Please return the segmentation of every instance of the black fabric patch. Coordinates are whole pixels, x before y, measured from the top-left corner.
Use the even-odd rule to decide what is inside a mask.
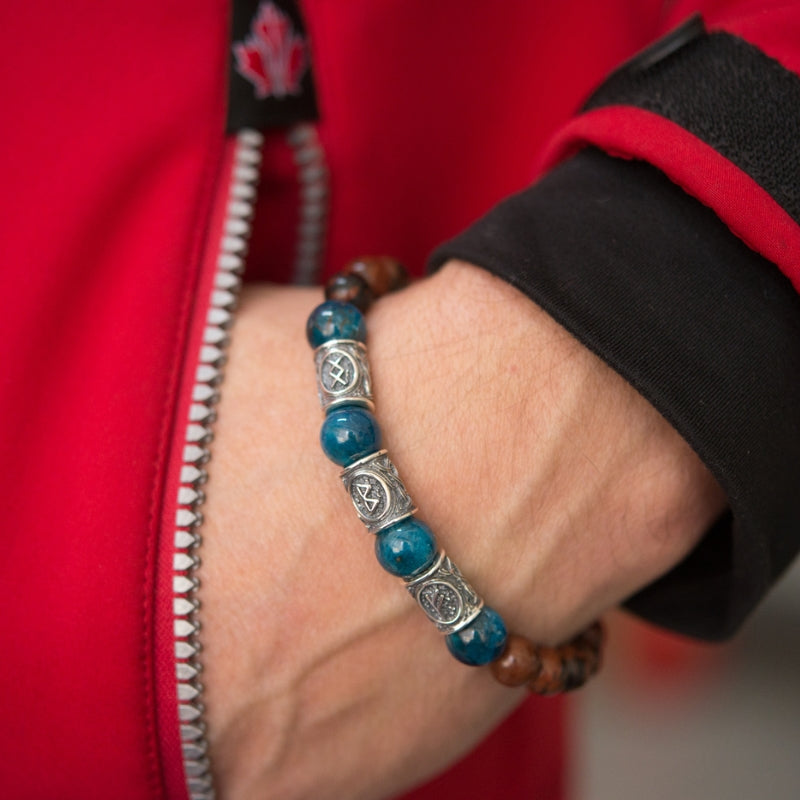
[[[236,0],[233,5],[230,52],[227,133],[233,133],[243,128],[262,130],[317,119],[319,115],[311,67],[310,46],[299,7],[294,0]]]
[[[631,105],[656,113],[679,125],[712,147],[749,175],[781,205],[793,219],[800,223],[800,129],[800,78],[744,40],[725,33],[714,33],[701,36],[695,35],[667,55],[650,63],[641,55],[611,75],[586,104],[585,111],[611,105]]]
[[[692,41],[705,35],[706,31],[701,13],[695,13],[674,29],[651,44],[618,67],[613,74],[627,70],[645,70],[676,52]]]
[[[800,451],[800,298],[778,269],[735,238],[712,211],[687,195],[650,164],[616,159],[589,148],[555,169],[535,186],[505,201],[465,232],[436,251],[431,260],[434,268],[453,257],[478,264],[518,287],[625,378],[664,415],[698,453],[728,495],[731,513],[719,521],[685,562],[630,600],[629,608],[659,624],[699,638],[721,639],[735,630],[800,549],[800,493],[797,488]]]

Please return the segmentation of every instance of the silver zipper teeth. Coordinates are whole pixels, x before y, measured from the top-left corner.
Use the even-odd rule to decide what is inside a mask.
[[[294,283],[302,285],[315,284],[320,273],[326,238],[329,198],[329,176],[323,149],[315,125],[304,123],[292,127],[287,134],[287,141],[291,148],[297,169],[300,194],[299,219],[294,267]]]
[[[211,455],[209,446],[213,436],[212,429],[228,342],[228,332],[241,285],[250,231],[250,220],[254,210],[263,136],[256,131],[244,130],[237,135],[234,166],[228,191],[226,219],[219,246],[214,283],[210,298],[202,343],[198,356],[191,403],[188,414],[176,510],[173,567],[173,610],[178,709],[185,775],[190,800],[213,800],[215,796],[209,761],[203,700],[203,686],[199,679],[202,667],[199,655],[201,651],[197,570],[199,566],[200,530],[203,521],[200,507],[205,499],[201,487],[208,477],[204,467]]]

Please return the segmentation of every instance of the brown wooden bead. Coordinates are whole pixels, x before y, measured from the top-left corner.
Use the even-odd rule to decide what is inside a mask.
[[[376,299],[388,293],[402,288],[408,284],[408,274],[404,266],[397,260],[388,256],[366,256],[354,260],[348,263],[343,270],[343,274],[359,276],[366,282]]]
[[[602,649],[605,633],[602,623],[597,622],[565,644],[557,647],[537,646],[521,636],[510,635],[501,656],[491,664],[493,675],[502,684],[513,687],[525,685],[533,692],[547,696],[573,690],[581,686],[598,671],[602,658]]]
[[[587,662],[579,658],[573,658],[564,661],[562,667],[562,677],[563,691],[567,692],[582,687],[591,675]]]
[[[495,679],[503,685],[514,687],[525,685],[533,675],[539,672],[541,666],[534,645],[521,636],[509,635],[503,654],[490,665]]]
[[[538,654],[541,664],[541,670],[528,682],[528,688],[538,694],[547,696],[559,693],[564,689],[562,678],[562,666],[563,660],[560,656],[557,648],[539,647]]]
[[[580,658],[580,650],[571,642],[558,648],[555,648],[558,653],[563,665],[569,662],[582,660]]]
[[[605,638],[605,628],[602,622],[598,620],[590,626],[575,639],[576,643],[580,640],[583,643],[594,649],[598,650],[602,648]]]
[[[357,275],[337,273],[325,285],[325,299],[349,303],[358,308],[365,313],[374,300],[373,293],[364,279]]]
[[[583,646],[579,648],[579,658],[586,666],[589,677],[590,677],[597,673],[601,665],[601,651],[595,648]]]

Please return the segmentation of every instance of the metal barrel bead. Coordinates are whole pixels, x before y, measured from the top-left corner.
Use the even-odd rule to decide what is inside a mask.
[[[370,532],[375,533],[413,514],[416,509],[395,467],[384,450],[380,450],[349,464],[340,477],[359,517]]]
[[[478,617],[483,607],[483,601],[480,597],[464,578],[457,566],[441,551],[428,569],[407,580],[407,589],[425,614],[436,626],[441,633],[452,634],[467,626]]]
[[[371,380],[365,345],[357,341],[333,339],[319,346],[315,351],[315,362],[317,369],[317,388],[322,409],[326,411],[337,406],[348,405],[362,405],[373,411],[374,405],[372,398]]]

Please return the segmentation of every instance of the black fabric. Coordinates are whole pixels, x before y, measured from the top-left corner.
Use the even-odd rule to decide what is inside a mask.
[[[431,262],[434,268],[453,257],[479,264],[522,290],[637,388],[691,444],[728,494],[731,512],[709,532],[694,553],[669,574],[630,600],[629,608],[659,624],[696,637],[718,639],[733,632],[797,552],[800,540],[800,298],[780,271],[733,236],[712,211],[690,197],[649,164],[615,159],[588,149],[557,168],[536,185],[504,202],[464,233],[437,250]]]
[[[613,74],[631,70],[638,71],[648,69],[658,62],[672,55],[692,41],[706,35],[707,31],[701,14],[697,12],[689,17],[685,21],[622,64]]]
[[[783,207],[796,221],[800,222],[800,117],[800,78],[744,40],[723,32],[697,36],[652,64],[640,56],[613,74],[588,101],[586,110],[612,105],[630,105],[654,112],[679,125],[712,147],[749,175]]]

